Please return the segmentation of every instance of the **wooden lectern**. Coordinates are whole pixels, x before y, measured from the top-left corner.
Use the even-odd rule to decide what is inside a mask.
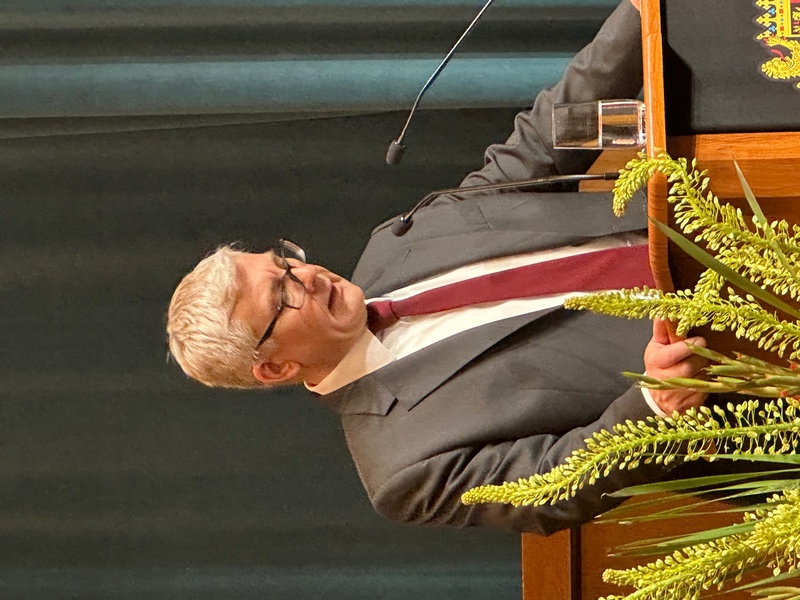
[[[708,170],[714,194],[749,211],[732,163],[736,159],[769,220],[780,218],[800,224],[800,90],[796,86],[800,80],[770,81],[753,59],[753,53],[763,52],[763,62],[789,52],[776,43],[771,52],[754,37],[760,32],[800,41],[800,24],[779,17],[800,9],[798,0],[642,0],[642,23],[648,155],[666,148],[673,157],[697,158],[699,168]],[[608,557],[615,547],[628,541],[665,536],[738,522],[740,516],[720,513],[712,518],[702,517],[702,522],[692,522],[693,518],[629,526],[590,523],[544,538],[528,534],[522,535],[522,583],[524,600],[593,600],[611,593],[621,595],[627,591],[601,582],[604,568],[627,568],[637,561]],[[668,244],[666,238],[653,226],[649,232],[651,265],[658,287],[667,290],[689,288],[703,269]],[[670,221],[665,178],[656,176],[648,185],[649,215],[658,221]],[[703,331],[713,349],[753,352],[753,348],[731,336]],[[692,46],[693,33],[702,32],[705,46]],[[744,592],[723,596],[731,599],[752,598]],[[736,47],[744,48],[745,59],[737,63]],[[693,63],[693,53],[698,55],[696,67]],[[746,24],[741,16],[749,13]],[[739,24],[748,31],[737,30]]]

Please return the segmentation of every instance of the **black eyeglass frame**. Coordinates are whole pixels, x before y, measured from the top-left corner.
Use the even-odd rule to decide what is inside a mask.
[[[275,315],[254,348],[257,351],[272,334],[278,319],[285,308],[297,309],[301,308],[305,299],[305,286],[302,281],[292,273],[292,267],[285,256],[288,249],[291,254],[291,257],[303,263],[306,263],[306,258],[305,251],[298,245],[288,240],[280,239],[277,244],[272,250],[275,254],[276,258],[280,258],[284,272],[279,284],[280,288],[280,301]],[[288,302],[286,299],[285,287],[287,278],[298,284],[303,291],[299,302],[295,302],[296,306]]]

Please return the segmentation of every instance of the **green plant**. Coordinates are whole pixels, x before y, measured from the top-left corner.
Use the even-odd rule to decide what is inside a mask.
[[[686,238],[661,224],[656,224],[667,236],[707,268],[692,289],[669,293],[647,288],[587,295],[569,300],[565,306],[629,318],[658,317],[676,322],[679,335],[694,327],[708,325],[715,330],[728,330],[775,354],[772,362],[741,355],[730,357],[696,346],[692,350],[712,361],[704,379],[673,379],[661,381],[642,375],[626,373],[644,386],[661,389],[684,388],[710,392],[729,392],[773,399],[764,403],[753,399],[727,405],[727,409],[704,407],[667,418],[652,417],[643,422],[618,424],[612,432],[600,431],[551,472],[500,485],[475,488],[462,496],[464,503],[501,502],[517,506],[546,504],[569,499],[580,489],[617,469],[633,469],[644,463],[669,463],[677,461],[742,459],[800,464],[794,450],[800,439],[800,378],[795,365],[779,359],[800,357],[800,312],[789,302],[800,297],[800,229],[783,221],[768,222],[737,166],[743,189],[753,212],[752,220],[730,205],[722,204],[708,188],[708,178],[691,163],[662,153],[652,159],[641,155],[624,168],[614,190],[614,210],[620,215],[635,192],[657,171],[667,176],[675,220]],[[800,599],[800,588],[772,585],[796,574],[800,560],[800,486],[793,478],[766,479],[754,473],[651,484],[618,492],[622,496],[661,491],[726,494],[730,497],[768,495],[770,501],[745,508],[741,524],[637,546],[636,550],[670,552],[667,556],[634,569],[605,571],[605,580],[637,589],[624,600],[697,598],[704,590],[721,589],[728,580],[738,581],[742,573],[766,566],[772,573],[760,581],[758,595],[774,600]],[[649,514],[649,519],[675,516],[674,508]],[[792,467],[787,474],[800,473],[800,467]],[[686,237],[704,245],[706,251]]]
[[[740,210],[722,202],[708,189],[709,179],[684,159],[674,159],[663,153],[652,159],[641,156],[627,164],[614,188],[614,211],[621,214],[637,189],[645,184],[655,172],[663,173],[671,184],[669,196],[676,222],[685,235],[705,244],[712,256],[662,224],[657,224],[666,235],[706,267],[693,289],[669,293],[647,288],[587,295],[569,300],[564,306],[574,309],[584,309],[627,318],[659,317],[677,322],[677,332],[683,336],[693,327],[708,325],[715,330],[730,330],[740,337],[756,342],[762,348],[793,358],[800,355],[800,312],[781,297],[800,298],[800,228],[784,221],[768,222],[739,171],[746,196],[755,215],[749,221]],[[795,320],[782,319],[774,310],[765,309],[757,299],[785,313]],[[744,296],[730,287],[729,282],[744,291]]]

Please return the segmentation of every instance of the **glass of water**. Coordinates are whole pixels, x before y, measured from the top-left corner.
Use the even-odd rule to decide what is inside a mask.
[[[645,104],[639,100],[619,99],[554,105],[552,111],[552,123],[553,145],[555,149],[603,149],[643,147],[646,141],[645,132]]]

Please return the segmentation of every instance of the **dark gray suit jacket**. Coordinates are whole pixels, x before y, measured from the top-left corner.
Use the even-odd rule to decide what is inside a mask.
[[[546,507],[517,509],[498,505],[462,506],[459,495],[472,487],[527,477],[558,465],[592,433],[628,419],[641,419],[652,414],[641,393],[618,373],[623,370],[641,371],[643,350],[649,338],[650,322],[633,322],[555,308],[475,328],[440,342],[393,363],[321,399],[339,415],[357,470],[377,512],[400,521],[464,526],[483,525],[546,533],[586,520],[612,505],[602,492],[661,476],[656,467],[617,473],[569,501]],[[417,214],[413,228],[403,237],[392,236],[387,222],[375,230],[352,277],[369,299],[430,276],[483,259],[581,243],[597,236],[645,228],[646,221],[642,196],[623,219],[613,216],[609,194],[547,193],[494,193],[477,197],[462,193],[441,198]],[[550,146],[550,104],[637,95],[641,84],[639,14],[624,0],[591,44],[575,57],[561,83],[539,95],[532,109],[517,116],[510,140],[487,149],[485,168],[466,177],[463,186],[584,170],[594,155],[553,151]]]

